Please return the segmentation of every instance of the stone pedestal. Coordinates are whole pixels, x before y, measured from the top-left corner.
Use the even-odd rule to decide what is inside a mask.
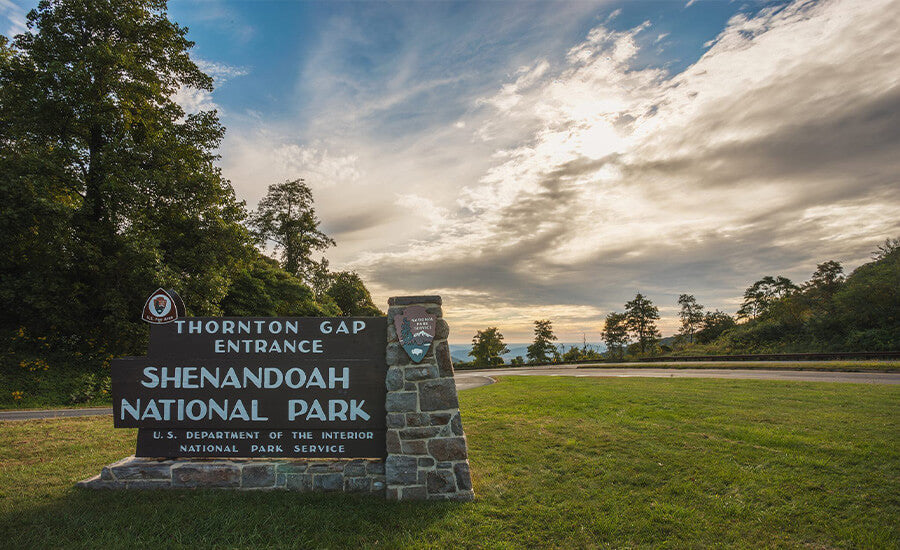
[[[168,459],[136,458],[131,456],[103,468],[98,476],[76,483],[78,487],[90,489],[150,489],[225,488],[244,490],[278,489],[311,492],[337,491],[385,495],[385,465],[382,459],[361,459],[339,460],[315,459],[302,460],[292,459]]]
[[[447,340],[449,327],[442,317],[441,297],[437,296],[390,297],[388,315],[387,380],[387,453],[386,466],[387,498],[401,500],[470,500],[474,498],[469,467],[466,441],[462,426],[452,364]],[[394,315],[402,315],[404,308],[415,305],[424,307],[426,312],[437,317],[435,339],[420,363],[413,363],[400,345],[394,324]]]

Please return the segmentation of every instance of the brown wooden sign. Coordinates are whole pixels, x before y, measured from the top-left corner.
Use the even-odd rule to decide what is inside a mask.
[[[113,362],[114,426],[139,428],[137,456],[185,457],[381,457],[385,455],[385,375],[386,318],[183,318],[167,324],[152,325],[148,357],[119,359]]]

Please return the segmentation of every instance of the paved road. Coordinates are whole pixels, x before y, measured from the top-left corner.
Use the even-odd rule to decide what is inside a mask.
[[[773,370],[755,369],[683,369],[661,368],[600,368],[562,366],[558,367],[529,367],[460,371],[456,373],[457,385],[461,390],[485,385],[485,378],[497,376],[563,376],[586,377],[640,377],[663,378],[715,378],[831,382],[883,384],[900,384],[900,373],[813,371]]]
[[[458,390],[464,390],[495,383],[494,376],[562,376],[585,377],[641,377],[664,378],[715,378],[858,383],[881,384],[900,384],[900,373],[834,372],[814,371],[716,369],[627,368],[578,368],[569,366],[549,367],[544,366],[460,371],[456,372],[456,382]],[[112,408],[81,408],[69,409],[14,411],[0,411],[0,421],[103,415],[112,415]]]
[[[113,409],[106,407],[100,408],[82,408],[64,409],[42,410],[1,411],[0,412],[0,421],[9,420],[22,420],[48,418],[77,417],[84,416],[111,415]]]

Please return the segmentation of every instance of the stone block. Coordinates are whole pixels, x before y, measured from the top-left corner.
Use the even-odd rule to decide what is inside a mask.
[[[426,442],[422,440],[415,440],[411,441],[401,441],[401,450],[402,454],[413,455],[424,455],[428,453],[427,449]]]
[[[276,479],[275,464],[245,464],[241,470],[241,488],[248,488],[274,487]]]
[[[402,428],[406,426],[406,419],[404,413],[388,413],[386,419],[386,428]]]
[[[386,362],[388,366],[405,365],[410,364],[411,361],[406,352],[399,343],[390,343],[386,349]]]
[[[423,468],[429,468],[435,465],[434,459],[429,457],[418,458],[418,467]]]
[[[399,435],[397,430],[386,430],[386,447],[387,453],[394,454],[400,453],[401,449]]]
[[[453,417],[451,421],[451,428],[454,435],[460,436],[464,435],[461,419],[460,413],[457,412]]]
[[[469,466],[466,462],[458,463],[454,466],[454,471],[457,487],[461,490],[471,490],[472,488],[471,478]]]
[[[436,322],[434,340],[446,340],[449,336],[450,331],[449,328],[449,324],[443,319],[437,319]]]
[[[366,477],[356,477],[354,478],[345,478],[344,490],[347,492],[370,492],[372,480]]]
[[[385,491],[385,496],[386,500],[390,500],[394,501],[399,500],[399,493],[400,489],[397,487],[387,487]]]
[[[386,481],[388,485],[405,485],[417,483],[417,459],[414,457],[398,455],[389,455],[385,462]]]
[[[451,419],[451,413],[430,413],[429,415],[430,425],[435,426],[439,426],[446,425]]]
[[[456,386],[453,378],[443,378],[439,379],[420,382],[420,411],[428,411],[454,409],[459,408]]]
[[[310,462],[308,470],[309,473],[326,473],[339,472],[343,471],[346,463],[343,461],[336,461],[325,460],[321,461]]]
[[[99,476],[99,479],[106,481],[114,481],[115,479],[113,476],[109,467],[103,467]]]
[[[393,366],[388,369],[386,377],[386,387],[388,391],[396,391],[403,388],[403,376],[404,378],[403,370],[399,367]]]
[[[428,453],[438,461],[444,461],[465,460],[467,456],[466,441],[464,437],[455,437],[451,438],[447,438],[433,439],[428,442]]]
[[[220,463],[185,463],[172,467],[172,486],[185,488],[206,487],[239,487],[241,479],[240,469],[236,464]]]
[[[438,370],[436,365],[432,364],[422,364],[418,365],[404,367],[404,372],[405,380],[410,381],[417,381],[435,378],[437,377]]]
[[[387,412],[412,412],[416,411],[417,405],[417,398],[418,396],[416,392],[391,392],[387,394],[385,403]]]
[[[426,500],[428,497],[427,489],[425,485],[415,485],[413,486],[402,487],[400,490],[400,500]]]
[[[168,461],[146,461],[136,460],[118,465],[114,464],[109,468],[114,478],[121,481],[128,480],[151,479],[170,479],[172,463]]]
[[[414,382],[405,382],[403,388],[406,391],[410,391],[414,392],[418,390],[416,383]]]
[[[454,374],[449,346],[446,341],[436,344],[434,352],[439,371],[439,377],[453,377]]]
[[[345,464],[343,469],[345,477],[351,477],[362,476],[366,474],[366,462],[362,460],[353,460]]]
[[[428,472],[427,477],[427,486],[429,494],[456,492],[456,486],[454,472],[447,470],[436,470]]]
[[[373,492],[377,492],[384,491],[385,489],[385,484],[383,480],[373,480],[371,486],[371,491]]]
[[[401,440],[422,439],[434,437],[439,433],[441,427],[431,426],[419,427],[407,428],[399,430],[399,436]]]
[[[304,473],[308,470],[309,463],[305,461],[297,461],[299,462],[278,463],[276,467],[276,473],[283,474],[293,474]]]
[[[406,413],[405,418],[407,426],[414,427],[430,426],[430,417],[428,413],[412,412],[414,413]]]
[[[328,473],[326,474],[317,474],[313,476],[313,491],[342,491],[344,478],[341,473]]]
[[[438,295],[419,295],[417,296],[406,296],[390,297],[388,301],[388,306],[404,306],[416,304],[429,304],[442,305],[442,298]]]
[[[308,492],[312,490],[312,474],[285,474],[285,480],[284,487],[289,490]]]
[[[372,474],[385,475],[385,465],[384,461],[378,460],[368,462],[367,467],[367,473]]]

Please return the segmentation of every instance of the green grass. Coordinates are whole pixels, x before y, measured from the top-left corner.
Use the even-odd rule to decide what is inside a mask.
[[[135,435],[133,430],[112,430],[109,417],[0,423],[0,548],[105,547],[427,548],[755,547],[812,548],[898,548],[900,534],[900,386],[697,379],[611,379],[514,377],[460,394],[477,498],[475,503],[390,503],[374,497],[216,491],[92,492],[73,489],[73,482],[96,474],[102,466],[132,452]]]

